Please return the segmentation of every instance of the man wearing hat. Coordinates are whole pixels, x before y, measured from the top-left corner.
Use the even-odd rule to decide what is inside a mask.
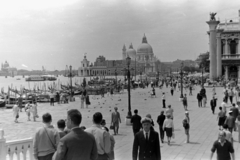
[[[143,130],[139,132],[135,135],[134,140],[132,154],[133,160],[161,160],[160,146],[159,137],[158,133],[153,130],[150,130],[152,121],[150,118],[146,117],[144,117],[141,121],[143,129]]]

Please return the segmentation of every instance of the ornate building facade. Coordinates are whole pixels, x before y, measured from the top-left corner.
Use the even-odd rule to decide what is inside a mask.
[[[14,67],[10,67],[9,63],[6,61],[4,61],[6,62],[1,64],[1,68],[0,75],[5,76],[14,76],[18,74],[17,71],[18,70]]]
[[[208,35],[209,33],[209,44],[210,58],[209,56],[210,62],[210,79],[213,80],[220,77],[224,76],[226,80],[227,79],[236,79],[240,78],[240,9],[239,12],[239,21],[235,22],[231,20],[229,22],[221,23],[214,18],[216,17],[213,17],[217,14],[212,13],[210,14],[211,16],[209,21],[207,21],[209,28]]]

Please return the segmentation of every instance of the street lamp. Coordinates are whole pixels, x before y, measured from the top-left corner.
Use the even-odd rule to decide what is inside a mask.
[[[127,68],[127,72],[128,84],[128,114],[126,118],[126,123],[127,125],[132,123],[130,121],[132,116],[131,109],[131,102],[130,87],[130,68],[131,58],[128,56],[126,59]]]
[[[181,93],[180,97],[182,100],[183,96],[183,61],[181,64],[180,77],[181,75]]]

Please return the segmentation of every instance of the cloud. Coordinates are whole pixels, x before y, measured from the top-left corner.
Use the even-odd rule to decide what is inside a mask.
[[[27,68],[29,67],[24,64],[23,64],[20,66]]]

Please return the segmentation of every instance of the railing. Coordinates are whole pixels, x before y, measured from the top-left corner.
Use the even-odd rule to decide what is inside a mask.
[[[20,140],[8,141],[6,143],[6,139],[4,137],[4,132],[1,128],[0,133],[0,160],[21,160],[19,159],[28,160],[33,160],[33,139],[31,138],[24,139]]]
[[[222,55],[222,59],[240,59],[240,54],[229,54],[227,55]]]

